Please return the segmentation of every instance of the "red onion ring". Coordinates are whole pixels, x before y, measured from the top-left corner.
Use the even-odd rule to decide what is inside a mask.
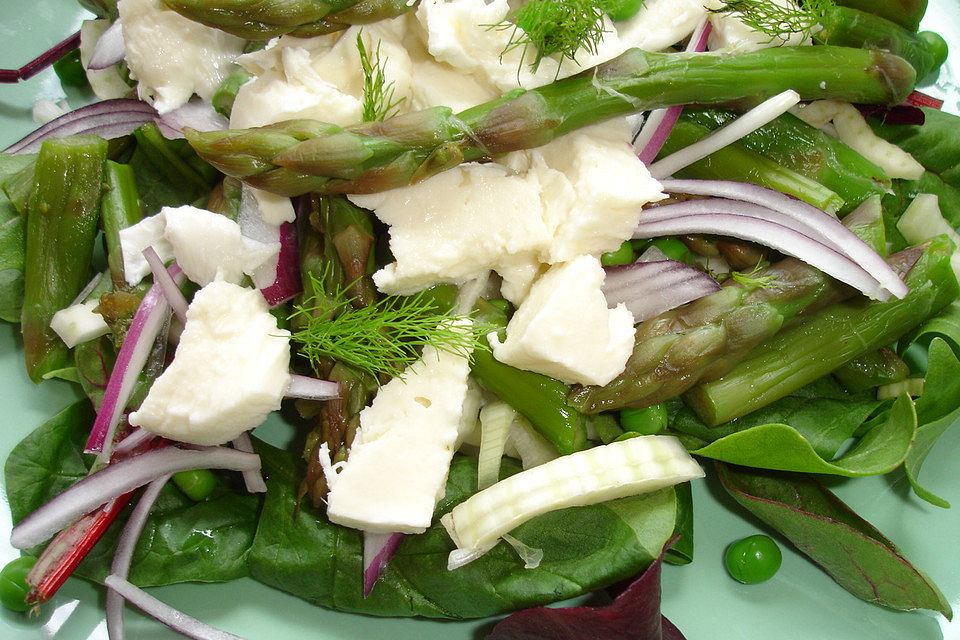
[[[177,448],[172,446],[166,446],[110,464],[98,471],[82,479],[35,510],[16,525],[11,532],[11,545],[16,548],[25,549],[43,543],[74,520],[111,500],[165,475],[183,471],[204,468],[240,471],[260,469],[260,456],[222,447],[210,447],[199,450]]]
[[[720,285],[704,272],[678,261],[665,260],[663,261],[641,262],[604,268],[606,275],[602,289],[610,307],[623,302],[633,315],[635,322],[640,322],[681,305],[719,290]]]
[[[79,108],[49,122],[6,148],[3,153],[33,153],[39,151],[42,141],[49,137],[64,137],[70,135],[90,133],[106,138],[112,138],[128,135],[144,124],[155,121],[156,113],[150,105],[133,99],[119,98],[99,102]]]
[[[247,491],[251,493],[264,493],[268,490],[262,475],[259,471],[243,471],[242,474]],[[254,449],[249,434],[244,432],[232,441],[233,448],[246,453],[254,454]]]
[[[338,383],[326,380],[295,374],[291,374],[289,383],[284,396],[289,397],[316,400],[330,400],[338,397],[340,392],[340,387]]]
[[[159,286],[167,302],[182,322],[186,323],[186,314],[188,306],[188,302],[164,265],[162,260],[154,248],[150,246],[143,250],[143,255],[150,267],[155,284]],[[173,262],[171,268],[175,265],[178,271],[180,267]]]
[[[102,70],[123,61],[125,54],[125,44],[120,20],[116,20],[112,25],[105,30],[97,40],[87,66],[87,70]]]
[[[405,536],[403,533],[378,533],[363,531],[363,598],[369,597],[376,582],[385,570],[389,561],[398,549]]]

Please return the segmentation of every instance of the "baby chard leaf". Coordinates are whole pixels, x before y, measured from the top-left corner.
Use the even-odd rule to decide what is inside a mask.
[[[913,566],[895,545],[823,486],[808,476],[764,471],[719,463],[719,477],[725,489],[739,504],[787,538],[802,552],[809,557],[849,592],[866,601],[897,610],[926,609],[939,612],[949,619],[952,615],[951,607],[935,584],[922,572]]]

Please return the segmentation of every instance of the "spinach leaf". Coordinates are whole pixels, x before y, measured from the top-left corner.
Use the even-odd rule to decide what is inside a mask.
[[[691,482],[686,482],[674,486],[677,507],[676,522],[673,534],[674,538],[673,542],[665,552],[664,561],[670,564],[677,565],[688,564],[693,561],[694,554],[693,519],[693,504]]]
[[[902,463],[910,448],[916,429],[916,420],[912,405],[908,399],[866,431],[851,451],[839,458],[835,458],[841,446],[858,431],[883,403],[876,400],[874,391],[850,394],[831,377],[824,377],[751,414],[715,427],[707,427],[693,412],[679,402],[672,405],[671,430],[685,434],[684,443],[696,455],[759,468],[850,476],[870,475],[888,472]]]
[[[190,581],[226,581],[247,575],[246,559],[253,537],[259,505],[259,497],[234,491],[223,481],[212,496],[204,501],[195,504],[170,484],[161,494],[148,520],[135,552],[130,578],[136,585],[150,586]],[[8,457],[5,468],[6,489],[13,522],[17,522],[52,497],[86,476],[92,457],[81,453],[95,415],[88,401],[84,400],[72,405],[44,423],[17,445]],[[131,507],[127,507],[75,572],[78,576],[101,581],[108,573],[117,539]]]
[[[15,323],[20,321],[24,290],[25,238],[25,224],[23,218],[16,214],[8,200],[0,193],[0,320]]]
[[[654,560],[673,531],[676,509],[672,488],[642,496],[544,514],[517,528],[512,534],[526,544],[545,551],[539,568],[527,570],[509,546],[502,543],[477,560],[453,572],[446,570],[447,557],[454,545],[439,524],[423,534],[407,536],[368,599],[362,597],[362,541],[360,532],[331,524],[308,504],[297,505],[298,475],[292,455],[259,442],[257,446],[267,478],[268,491],[249,561],[252,578],[326,607],[377,615],[459,618],[479,617],[532,606],[585,593],[636,575]],[[476,491],[476,464],[474,459],[456,456],[451,467],[445,495],[436,510],[442,514]],[[517,463],[504,461],[504,474],[519,471]]]
[[[960,138],[956,135],[960,127],[960,117],[937,109],[922,108],[925,120],[922,125],[913,125],[891,124],[875,121],[871,122],[876,133],[883,138],[899,146],[912,155],[929,171],[937,175],[946,183],[956,188],[960,188]]]
[[[934,583],[906,559],[897,547],[818,482],[806,475],[779,473],[732,466],[720,463],[718,467],[720,480],[729,494],[741,505],[787,538],[847,590],[861,599],[898,610],[930,609],[951,618],[951,607]]]

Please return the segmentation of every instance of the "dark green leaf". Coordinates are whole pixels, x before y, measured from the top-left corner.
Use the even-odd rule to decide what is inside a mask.
[[[83,390],[96,408],[100,406],[116,357],[115,349],[109,337],[103,337],[80,344],[74,349],[74,359],[78,374],[79,382]]]
[[[670,564],[677,565],[688,564],[693,561],[694,553],[693,520],[693,508],[692,491],[690,481],[674,486],[677,504],[677,513],[674,531],[675,541],[665,552],[665,561]]]
[[[738,503],[783,535],[821,567],[843,587],[861,599],[898,610],[927,609],[940,612],[950,619],[951,607],[931,580],[908,561],[896,546],[824,487],[806,475],[779,473],[726,465],[721,463],[718,467],[723,486]]]
[[[12,207],[7,199],[0,193],[0,320],[16,323],[20,321],[24,290],[25,227],[24,220],[13,211],[11,216]]]
[[[501,543],[483,557],[455,571],[446,571],[447,556],[454,546],[443,528],[435,525],[424,534],[407,536],[368,599],[362,598],[362,542],[360,532],[333,525],[305,503],[296,510],[298,478],[292,455],[260,443],[258,447],[268,479],[268,493],[250,557],[250,571],[254,578],[318,604],[339,609],[381,615],[463,618],[484,616],[571,597],[638,574],[655,559],[673,531],[676,512],[673,490],[545,514],[517,528],[512,534],[526,544],[545,551],[539,568],[526,570],[510,546]],[[474,459],[457,457],[452,464],[444,498],[436,512],[443,514],[476,490],[476,467]],[[516,463],[504,461],[505,473],[518,471]]]
[[[203,502],[194,503],[171,484],[163,490],[148,520],[135,552],[130,579],[141,587],[191,581],[209,582],[230,580],[247,575],[246,559],[253,537],[260,500],[257,496],[232,491],[222,482],[213,495]],[[46,422],[17,445],[8,457],[5,468],[5,484],[13,521],[17,522],[45,502],[87,475],[92,457],[81,453],[94,417],[89,402],[83,400],[72,405]],[[130,511],[129,506],[108,530],[77,570],[77,575],[101,581],[108,572],[119,533]]]
[[[877,134],[887,140],[896,144],[911,154],[929,171],[936,174],[945,182],[956,188],[960,188],[960,138],[957,134],[960,129],[960,117],[938,109],[922,108],[926,120],[923,125],[908,125],[871,122]]]

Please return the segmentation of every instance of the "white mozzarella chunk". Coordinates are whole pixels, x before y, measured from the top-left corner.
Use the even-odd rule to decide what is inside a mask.
[[[227,73],[229,65],[241,54],[245,40],[188,19],[171,10],[162,8],[160,0],[120,0],[117,5],[126,49],[126,60],[131,77],[139,81],[138,92],[142,99],[150,100],[159,113],[163,114],[185,104],[194,93],[207,101],[211,98]]]
[[[261,424],[270,412],[278,409],[289,382],[289,332],[278,328],[276,317],[270,314],[263,296],[258,291],[217,280],[196,293],[187,311],[187,319],[173,361],[154,383],[139,409],[130,414],[130,423],[167,438],[202,445],[222,444]]]
[[[801,33],[793,33],[772,38],[768,35],[757,31],[742,21],[741,14],[734,12],[716,12],[708,14],[712,27],[708,40],[708,45],[711,50],[722,50],[734,53],[752,51],[775,46],[798,46],[809,42],[809,38]],[[796,4],[791,0],[771,0],[776,4],[785,8],[796,9]],[[715,10],[722,7],[726,4],[721,0],[708,0],[706,6],[710,9]]]
[[[331,522],[372,532],[421,533],[429,527],[436,504],[443,494],[450,463],[461,427],[461,420],[468,387],[469,363],[465,354],[455,354],[429,347],[424,348],[422,358],[381,388],[371,405],[360,412],[360,425],[346,461],[331,479],[327,515]]]
[[[685,39],[693,32],[699,22],[708,15],[702,0],[645,0],[639,11],[630,19],[615,23],[619,37],[626,47],[635,47],[648,51],[660,51]]]
[[[94,311],[100,302],[95,299],[84,303],[76,304],[56,312],[52,318],[50,324],[51,329],[62,339],[66,346],[70,348],[109,333],[110,329],[100,314]]]
[[[438,282],[462,282],[475,278],[507,261],[532,258],[546,246],[550,237],[541,215],[539,185],[533,177],[512,175],[503,167],[493,164],[464,164],[413,185],[377,194],[350,197],[359,206],[374,210],[378,218],[390,226],[390,247],[396,261],[374,274],[374,281],[381,290],[390,293],[409,294]]]
[[[126,280],[132,287],[151,271],[142,254],[143,250],[152,245],[163,261],[175,259],[189,279],[201,285],[206,285],[218,278],[238,284],[243,274],[252,274],[260,267],[278,255],[280,247],[279,243],[263,243],[243,236],[237,223],[219,214],[187,205],[179,207],[165,207],[157,214],[120,231],[120,239]]]
[[[605,273],[598,259],[592,256],[581,256],[571,261],[553,266],[533,284],[529,294],[514,314],[507,326],[505,340],[501,343],[495,333],[488,336],[497,360],[521,369],[533,371],[570,383],[604,385],[621,373],[633,348],[634,326],[632,314],[621,304],[609,310],[601,289]]]
[[[278,226],[285,222],[295,222],[296,216],[292,202],[290,198],[259,189],[251,189],[251,192],[257,203],[261,218],[267,225]]]

